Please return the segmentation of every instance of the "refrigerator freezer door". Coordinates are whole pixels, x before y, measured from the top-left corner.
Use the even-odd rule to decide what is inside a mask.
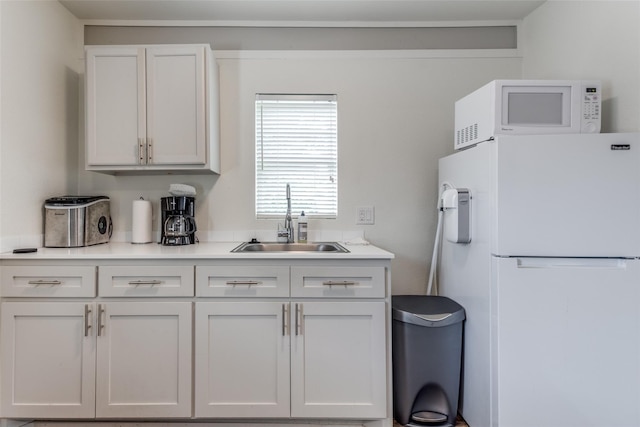
[[[560,135],[499,137],[494,143],[494,164],[493,169],[494,191],[493,237],[492,252],[497,255],[516,256],[625,257],[640,256],[640,133],[626,134]]]
[[[497,318],[494,347],[497,351],[497,378],[494,382],[493,394],[498,400],[499,413],[496,425],[527,427],[554,426],[640,426],[640,352],[639,348],[640,326],[640,260],[611,259],[493,258],[497,279],[494,283],[498,303],[494,314]]]

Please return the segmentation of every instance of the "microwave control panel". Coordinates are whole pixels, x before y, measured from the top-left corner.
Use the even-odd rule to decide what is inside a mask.
[[[584,82],[583,86],[582,113],[581,133],[598,133],[600,129],[601,99],[601,89],[600,84],[593,82]]]
[[[600,92],[599,87],[592,86],[588,86],[584,88],[583,111],[583,118],[587,120],[596,119],[600,118]]]

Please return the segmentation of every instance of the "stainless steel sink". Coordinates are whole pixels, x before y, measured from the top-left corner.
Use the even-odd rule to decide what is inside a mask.
[[[306,243],[283,243],[269,242],[259,243],[245,242],[232,250],[232,252],[246,253],[247,252],[317,252],[340,253],[348,253],[349,251],[338,243],[334,242]]]

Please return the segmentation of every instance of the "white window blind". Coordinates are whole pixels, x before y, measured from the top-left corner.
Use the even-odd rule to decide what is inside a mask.
[[[256,99],[256,218],[283,218],[286,211],[286,183],[291,185],[291,193],[292,213],[295,218],[303,210],[306,216],[320,218],[335,218],[337,214],[337,97],[333,95],[287,95],[257,94]]]

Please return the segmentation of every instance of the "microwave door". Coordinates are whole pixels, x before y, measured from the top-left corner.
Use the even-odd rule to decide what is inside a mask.
[[[571,97],[569,88],[564,88],[559,90],[544,92],[525,92],[518,90],[506,90],[512,88],[505,88],[503,95],[503,110],[501,127],[551,127],[566,128],[571,125],[571,114],[570,103],[566,100]]]

